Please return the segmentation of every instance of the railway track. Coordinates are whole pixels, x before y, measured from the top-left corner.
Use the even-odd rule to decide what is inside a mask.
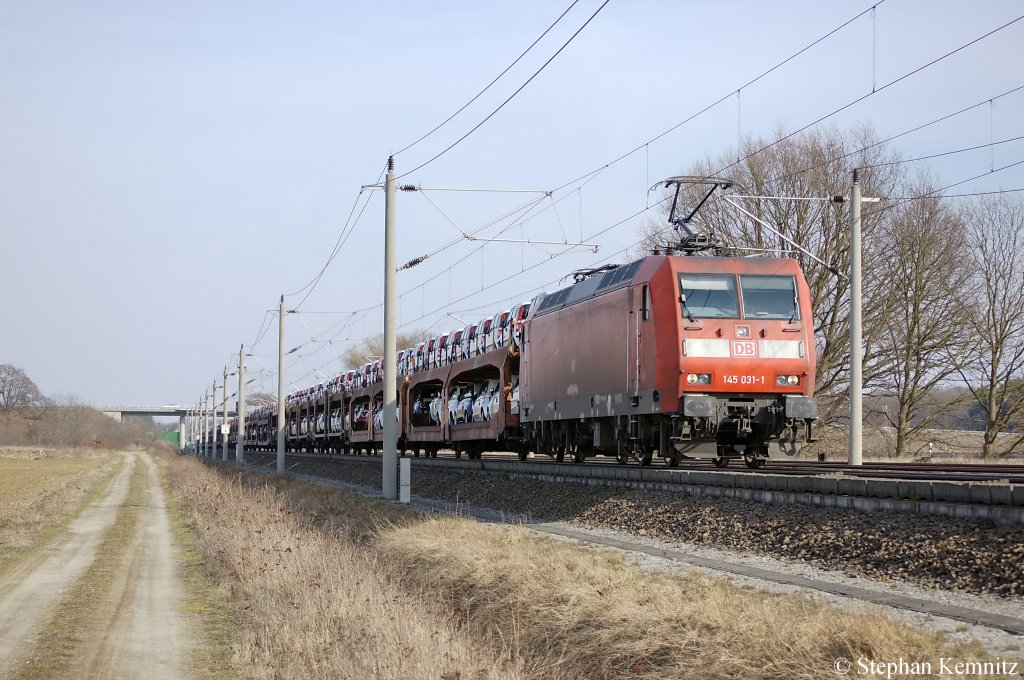
[[[742,473],[767,475],[805,476],[836,475],[852,478],[902,480],[965,482],[997,482],[1013,484],[1024,484],[1024,464],[936,463],[867,462],[860,466],[850,466],[843,462],[793,461],[770,461],[765,467],[750,469],[740,464],[733,468],[718,468],[709,460],[683,460],[678,467],[654,466],[650,468],[676,472],[695,471],[726,474]],[[590,466],[615,468],[620,467],[612,458],[593,458],[581,465],[565,462],[559,463],[547,456],[535,456],[528,459],[530,463],[568,469]],[[381,460],[380,454],[361,455],[353,454],[333,454],[288,452],[289,456],[323,459]],[[486,453],[483,460],[519,462],[515,453]],[[456,460],[454,452],[442,449],[435,458],[443,460]]]

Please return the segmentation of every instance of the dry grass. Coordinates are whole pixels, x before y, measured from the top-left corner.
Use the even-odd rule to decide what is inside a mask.
[[[169,465],[170,484],[184,521],[195,534],[206,568],[228,588],[237,632],[233,663],[247,676],[257,678],[430,678],[455,679],[521,677],[514,662],[493,658],[492,652],[461,633],[459,617],[435,617],[430,595],[401,587],[387,580],[385,566],[376,554],[361,547],[362,530],[328,529],[334,512],[357,512],[367,520],[359,525],[365,529],[384,517],[369,504],[333,493],[319,494],[314,487],[296,494],[313,513],[296,508],[283,493],[271,486],[224,478],[190,458]]]
[[[937,661],[939,657],[977,658],[978,650],[952,647],[940,635],[928,634],[875,614],[844,612],[799,596],[767,594],[694,573],[685,577],[643,573],[619,555],[541,538],[520,529],[490,526],[459,518],[428,518],[407,514],[370,500],[308,484],[252,474],[223,477],[191,460],[172,466],[172,485],[200,538],[206,564],[230,589],[242,638],[235,643],[237,660],[255,677],[421,677],[668,678],[815,678],[831,676],[837,657]]]
[[[113,477],[123,460],[120,456],[107,453],[79,452],[68,450],[26,449],[0,448],[0,573],[29,551],[47,542],[87,505]]]
[[[971,649],[951,649],[939,635],[923,633],[877,614],[844,612],[800,596],[773,594],[735,587],[723,580],[695,573],[682,577],[641,572],[616,552],[596,551],[535,536],[521,530],[482,525],[461,519],[445,518],[381,533],[380,549],[390,557],[390,566],[418,584],[443,594],[449,605],[465,612],[467,631],[496,645],[513,648],[538,674],[565,667],[586,678],[621,678],[639,674],[659,678],[816,678],[829,675],[837,658],[936,660],[942,655],[971,658]]]

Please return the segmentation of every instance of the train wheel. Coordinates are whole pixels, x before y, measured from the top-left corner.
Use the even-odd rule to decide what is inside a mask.
[[[554,458],[557,463],[561,463],[564,461],[565,451],[564,447],[560,447],[556,452]]]
[[[616,457],[616,462],[620,465],[624,465],[628,463],[629,456],[626,448],[624,443],[620,441],[617,448]]]
[[[567,440],[564,446],[564,454],[568,455],[574,464],[582,464],[585,459],[582,453],[580,452],[578,443],[574,441],[567,436]]]
[[[763,458],[754,457],[750,457],[745,459],[746,466],[751,469],[758,469],[762,467],[767,460]]]
[[[461,447],[457,446],[455,447],[454,448],[454,455],[456,459],[461,459],[462,455]]]
[[[715,458],[714,461],[715,466],[719,468],[724,468],[728,466],[730,461],[729,457],[721,456],[722,457]]]
[[[672,468],[680,467],[680,462],[679,458],[674,455],[664,458],[666,466]]]
[[[524,462],[527,460],[529,454],[528,450],[524,447],[519,449],[517,453],[519,461]]]
[[[420,451],[419,447],[415,447],[413,450],[413,456],[417,458],[421,457],[420,456]]]
[[[437,448],[433,448],[430,450],[429,457],[432,458],[436,458],[438,453],[438,452]]]

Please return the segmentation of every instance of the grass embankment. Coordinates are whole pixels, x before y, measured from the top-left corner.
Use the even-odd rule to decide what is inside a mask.
[[[376,502],[313,485],[253,474],[217,473],[191,459],[171,464],[171,486],[211,574],[230,588],[230,601],[239,636],[233,644],[237,661],[253,677],[369,677],[440,678],[510,677],[580,678],[663,677],[736,678],[817,678],[831,675],[837,658],[936,661],[941,656],[971,658],[976,651],[951,647],[944,639],[876,615],[842,612],[800,596],[768,594],[697,574],[684,577],[643,573],[617,554],[536,537],[528,532],[455,518],[428,518],[405,513]]]
[[[253,678],[504,678],[527,677],[517,671],[518,661],[494,658],[493,651],[460,634],[461,622],[457,616],[440,616],[424,604],[433,596],[402,587],[389,579],[387,566],[369,546],[379,523],[406,517],[359,497],[332,493],[318,487],[289,485],[283,491],[265,484],[266,477],[247,475],[242,483],[221,476],[193,459],[179,459],[168,464],[169,483],[180,515],[194,536],[207,571],[227,589],[235,633],[232,660],[239,673]],[[353,515],[366,519],[357,523],[337,521]]]
[[[123,457],[107,453],[67,450],[19,449],[0,449],[0,575],[24,556],[48,542],[105,489],[123,463]]]
[[[105,531],[96,551],[96,556],[82,575],[59,601],[49,620],[35,635],[32,649],[12,680],[48,680],[79,675],[73,665],[80,660],[76,651],[87,636],[101,634],[106,621],[103,614],[116,578],[123,568],[129,544],[139,528],[140,509],[145,502],[145,465],[136,460],[130,479],[129,492],[114,521]]]

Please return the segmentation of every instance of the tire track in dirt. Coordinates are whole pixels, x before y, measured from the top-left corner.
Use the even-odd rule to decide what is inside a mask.
[[[187,677],[192,646],[188,627],[181,612],[184,596],[165,499],[156,464],[147,453],[140,457],[146,468],[146,502],[140,510],[139,520],[126,552],[123,568],[115,580],[104,608],[98,635],[84,642],[77,655],[84,673],[74,676],[100,680],[137,678],[149,680],[177,680]]]
[[[32,647],[31,638],[33,630],[44,621],[68,587],[75,582],[93,561],[98,543],[105,531],[113,522],[128,493],[131,475],[137,456],[129,454],[123,467],[103,497],[91,504],[71,522],[67,532],[23,561],[0,579],[0,676],[6,676],[19,655]]]

